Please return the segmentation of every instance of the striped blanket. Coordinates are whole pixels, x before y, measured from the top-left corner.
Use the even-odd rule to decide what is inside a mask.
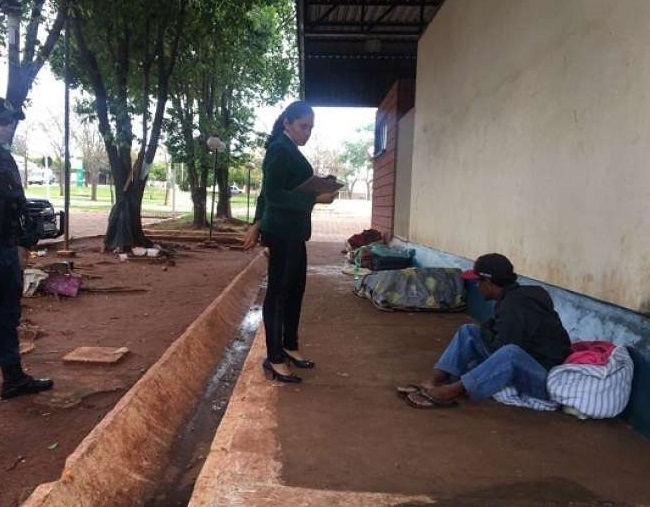
[[[551,400],[540,400],[521,395],[512,387],[508,387],[492,396],[495,400],[505,404],[540,410],[555,410],[562,407],[564,411],[582,419],[591,418],[610,418],[619,415],[625,408],[629,400],[634,368],[632,360],[625,346],[615,346],[605,365],[579,364],[564,364],[551,369],[547,379],[547,390]]]

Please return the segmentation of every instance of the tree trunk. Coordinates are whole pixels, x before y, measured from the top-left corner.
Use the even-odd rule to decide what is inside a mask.
[[[201,173],[198,174],[196,163],[192,155],[187,159],[187,171],[188,179],[193,206],[193,227],[199,229],[205,228],[208,224],[206,219],[207,207],[207,193],[206,189],[207,169],[203,164],[201,167]]]
[[[228,154],[223,154],[218,157],[217,182],[219,193],[216,210],[216,216],[220,218],[232,218],[230,203],[230,191],[228,183],[228,166],[227,162],[228,158]]]
[[[194,228],[201,229],[209,225],[206,219],[207,213],[207,199],[205,186],[202,188],[193,188],[191,191],[193,206],[193,224]]]
[[[105,237],[105,246],[108,251],[128,251],[135,246],[150,247],[154,244],[145,237],[142,227],[141,220],[141,204],[145,186],[147,180],[135,180],[126,190],[120,193],[115,204],[111,210],[108,221],[108,226]]]

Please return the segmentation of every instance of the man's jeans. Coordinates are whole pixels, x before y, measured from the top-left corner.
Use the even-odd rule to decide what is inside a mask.
[[[507,386],[514,386],[519,393],[540,399],[548,399],[546,388],[547,371],[543,366],[517,345],[508,344],[491,353],[482,339],[479,325],[466,324],[460,327],[434,367],[460,379],[472,399],[477,400],[487,398]]]
[[[22,277],[17,247],[0,247],[0,366],[5,367],[20,363],[19,344],[17,329],[20,321],[21,311]]]

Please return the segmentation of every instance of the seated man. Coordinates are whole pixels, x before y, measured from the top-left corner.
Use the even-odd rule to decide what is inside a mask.
[[[510,261],[502,254],[492,253],[481,256],[476,261],[469,277],[478,280],[478,290],[486,300],[495,300],[494,317],[479,325],[469,324],[461,326],[433,368],[431,377],[420,385],[398,388],[398,393],[405,395],[408,403],[416,408],[432,408],[455,405],[455,398],[467,393],[472,400],[480,400],[491,396],[507,386],[514,386],[519,393],[540,399],[548,399],[546,388],[546,377],[551,368],[562,363],[570,352],[570,339],[561,322],[547,291],[540,286],[523,286],[516,283],[517,276]]]

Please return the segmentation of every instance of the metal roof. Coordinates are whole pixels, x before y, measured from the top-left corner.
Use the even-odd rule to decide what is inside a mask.
[[[352,106],[377,107],[396,80],[415,78],[418,39],[445,0],[296,0],[297,14],[301,94],[303,98],[318,106]]]

